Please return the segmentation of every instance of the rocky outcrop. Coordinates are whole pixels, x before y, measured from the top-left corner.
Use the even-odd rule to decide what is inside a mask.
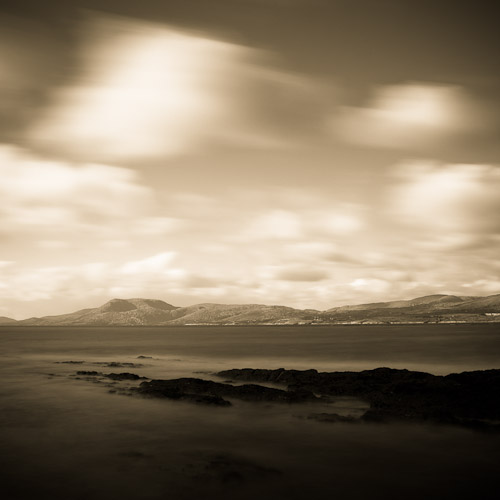
[[[138,393],[145,396],[175,399],[183,399],[197,397],[206,397],[221,398],[229,404],[224,398],[258,402],[297,403],[307,401],[318,401],[319,399],[311,392],[305,389],[291,390],[287,391],[254,384],[248,384],[236,386],[229,384],[216,382],[194,378],[178,378],[180,379],[162,380],[153,380],[141,383],[137,390]]]
[[[439,376],[421,372],[383,368],[358,372],[318,372],[314,370],[286,370],[282,368],[276,370],[236,369],[219,372],[218,376],[238,381],[271,382],[284,384],[292,391],[311,391],[318,394],[332,396],[353,396],[370,402],[370,408],[362,418],[371,421],[384,421],[392,419],[441,422],[480,427],[487,424],[491,427],[495,421],[500,421],[500,370],[486,370]]]
[[[103,377],[108,378],[112,380],[121,381],[127,380],[131,381],[142,380],[146,379],[146,377],[142,377],[136,374],[126,372],[120,373],[113,373],[105,374],[101,372],[95,371],[79,371],[75,374],[78,376],[95,377]]]

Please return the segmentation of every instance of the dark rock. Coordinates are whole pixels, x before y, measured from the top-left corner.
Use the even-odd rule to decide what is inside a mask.
[[[138,375],[131,373],[126,372],[120,373],[115,373],[105,374],[101,372],[93,371],[77,371],[77,375],[83,376],[98,377],[96,376],[105,377],[114,380],[143,380],[147,377],[142,377]]]
[[[230,402],[215,394],[210,394],[204,393],[199,387],[197,391],[193,386],[189,387],[182,383],[176,384],[177,380],[153,380],[149,382],[144,382],[135,390],[143,396],[181,400],[201,404],[220,406],[230,406]]]
[[[148,356],[140,355],[136,357],[138,358],[136,359],[153,359],[153,357],[152,356]]]
[[[181,379],[161,380],[153,380],[141,383],[137,391],[141,394],[156,397],[165,397],[173,399],[179,399],[183,398],[187,395],[191,396],[213,396],[223,398],[224,397],[257,402],[261,401],[270,402],[275,402],[296,403],[306,401],[315,401],[320,400],[309,391],[303,389],[296,391],[286,391],[262,386],[254,384],[248,384],[237,386],[194,378],[179,378]]]
[[[112,373],[104,375],[104,376],[113,380],[135,380],[146,379],[146,377],[142,377],[132,373],[125,372],[123,373]]]
[[[138,363],[126,362],[96,362],[92,364],[98,365],[102,365],[108,367],[118,368],[125,367],[143,367],[144,365]]]
[[[236,369],[219,372],[218,376],[238,381],[248,381],[282,383],[288,386],[288,390],[297,393],[302,390],[329,396],[353,396],[370,402],[370,408],[362,418],[367,421],[406,420],[428,421],[480,427],[479,422],[487,420],[496,421],[500,420],[500,370],[486,370],[439,376],[421,372],[383,368],[358,372],[318,372],[314,370],[280,370]]]

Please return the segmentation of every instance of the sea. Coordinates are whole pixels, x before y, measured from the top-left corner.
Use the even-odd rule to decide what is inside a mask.
[[[296,499],[500,499],[500,434],[456,427],[414,423],[329,423],[307,418],[312,409],[302,404],[255,403],[234,401],[231,407],[206,406],[180,401],[148,399],[122,394],[118,388],[124,385],[76,375],[76,371],[130,372],[149,378],[195,377],[223,381],[215,373],[232,368],[258,368],[315,369],[322,371],[355,371],[384,367],[424,371],[438,375],[474,370],[500,368],[500,326],[492,324],[474,325],[439,325],[259,326],[137,327],[0,327],[0,489],[3,499],[99,500]],[[365,411],[367,403],[353,398],[339,398],[321,411],[357,416]]]

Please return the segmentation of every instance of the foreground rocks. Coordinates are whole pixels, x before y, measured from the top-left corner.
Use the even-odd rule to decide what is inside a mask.
[[[254,384],[249,384],[237,386],[195,378],[181,378],[168,380],[153,380],[146,382],[142,382],[136,390],[140,394],[144,396],[186,400],[223,406],[227,406],[231,403],[224,398],[258,402],[271,402],[294,403],[320,400],[311,391],[304,389],[291,390],[287,391]]]
[[[275,370],[245,369],[236,369],[219,372],[218,376],[237,381],[272,382],[286,385],[289,391],[308,391],[327,396],[353,396],[370,402],[370,409],[363,415],[362,420],[369,421],[384,421],[392,419],[441,422],[491,429],[499,427],[496,421],[500,421],[500,370],[475,371],[439,376],[421,372],[383,368],[358,372],[318,372],[314,370],[286,370],[282,368]],[[340,421],[337,417],[323,415],[316,419],[324,421]]]
[[[104,373],[96,371],[78,371],[76,375],[99,383],[103,378],[112,379],[111,385],[120,381],[135,382],[143,381],[138,385],[123,389],[118,386],[112,391],[155,398],[162,398],[215,406],[230,406],[233,399],[254,402],[279,403],[302,403],[319,402],[327,405],[339,397],[354,397],[369,404],[369,409],[360,417],[330,413],[313,413],[305,417],[322,422],[352,423],[357,422],[381,422],[397,420],[451,424],[465,426],[482,430],[500,430],[500,370],[475,371],[439,376],[421,372],[383,368],[358,372],[319,372],[315,370],[286,370],[282,368],[276,370],[248,369],[224,370],[216,374],[226,379],[224,383],[196,378],[183,378],[164,380],[151,380],[132,373]],[[255,382],[281,384],[287,389],[272,388],[253,383],[233,386],[233,382]]]
[[[113,373],[105,374],[101,372],[95,371],[79,371],[75,374],[79,376],[94,377],[103,377],[118,381],[122,381],[126,380],[133,381],[144,379],[147,377],[142,377],[138,375],[131,373],[126,372],[120,373]]]

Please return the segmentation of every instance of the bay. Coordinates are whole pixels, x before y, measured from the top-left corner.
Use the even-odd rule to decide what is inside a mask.
[[[212,408],[180,402],[136,398],[109,392],[110,387],[75,377],[77,370],[125,371],[152,378],[191,376],[218,380],[213,372],[233,368],[258,368],[317,369],[321,371],[363,370],[383,366],[425,371],[439,374],[500,367],[500,332],[497,325],[375,325],[371,326],[232,327],[56,328],[0,327],[1,369],[0,395],[2,407],[0,422],[2,483],[8,499],[41,498],[103,499],[218,498],[364,498],[369,495],[390,498],[454,498],[461,493],[479,498],[497,498],[500,491],[496,478],[500,455],[500,436],[451,427],[410,424],[353,424],[317,422],[306,418],[309,408],[300,405],[256,404],[237,402],[230,408]],[[347,399],[336,402],[335,412],[352,415],[363,411],[362,402]],[[107,367],[108,363],[123,363],[125,367]]]

